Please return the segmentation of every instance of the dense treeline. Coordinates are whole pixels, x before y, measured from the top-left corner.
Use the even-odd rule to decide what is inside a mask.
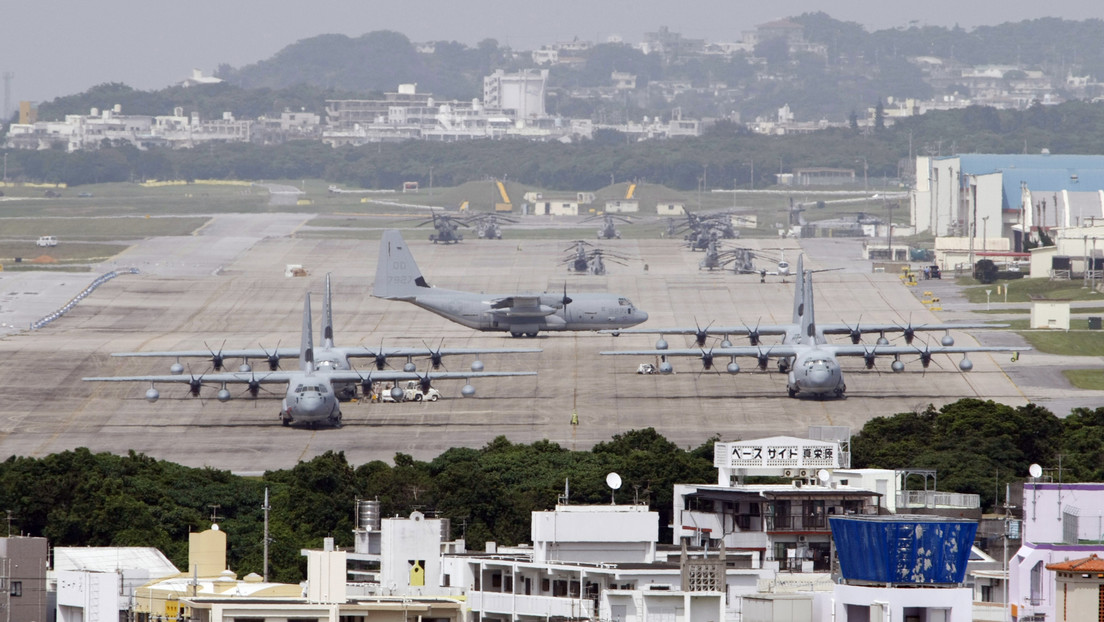
[[[852,440],[853,464],[856,468],[924,468],[937,470],[939,489],[980,495],[983,507],[993,508],[998,487],[1003,496],[1003,483],[1025,478],[1030,464],[1036,463],[1049,468],[1058,466],[1061,455],[1062,481],[1104,481],[1104,406],[1094,409],[1076,408],[1066,418],[1059,418],[1046,409],[1033,404],[1014,408],[991,401],[964,399],[937,410],[930,406],[924,411],[871,419]]]
[[[907,157],[912,154],[988,153],[1036,153],[1045,148],[1056,154],[1097,154],[1104,143],[1104,104],[1075,101],[1056,106],[1035,105],[1024,111],[1003,111],[981,107],[934,113],[902,120],[890,128],[866,133],[850,129],[834,129],[806,135],[774,137],[751,134],[732,122],[718,122],[703,137],[629,143],[618,131],[600,131],[593,140],[572,144],[507,140],[436,143],[420,141],[332,149],[316,141],[297,141],[273,147],[234,143],[174,151],[159,149],[141,151],[130,145],[105,144],[97,151],[68,154],[61,150],[8,152],[8,179],[78,184],[153,179],[288,179],[321,178],[331,182],[371,188],[396,188],[409,179],[428,183],[430,166],[438,187],[496,177],[557,191],[595,190],[608,184],[610,178],[642,180],[686,191],[696,190],[704,175],[707,187],[750,186],[753,161],[756,188],[775,184],[775,174],[803,167],[839,167],[862,171],[865,162],[872,187],[878,180],[910,176]]]
[[[510,544],[529,540],[529,512],[552,508],[569,481],[571,503],[608,503],[610,493],[604,482],[607,473],[617,471],[626,482],[617,499],[626,504],[636,495],[661,513],[660,525],[668,525],[674,483],[713,480],[711,441],[695,450],[683,450],[649,429],[620,434],[588,451],[571,451],[552,443],[513,444],[501,436],[481,449],[454,448],[427,463],[396,453],[393,466],[377,460],[354,468],[341,453],[328,452],[288,470],[267,472],[262,478],[246,478],[211,469],[193,469],[132,453],[122,457],[79,449],[39,459],[12,457],[0,464],[0,508],[12,511],[14,526],[27,535],[46,536],[54,546],[155,546],[163,551],[181,568],[186,567],[188,532],[209,528],[213,511],[229,537],[229,565],[240,574],[263,571],[263,499],[266,486],[270,492],[270,569],[275,580],[298,582],[304,569],[299,549],[320,546],[322,537],[333,536],[339,546],[351,546],[356,499],[379,498],[383,516],[408,515],[414,508],[452,518],[453,534],[480,548],[489,540]]]
[[[13,523],[24,534],[45,536],[56,546],[156,546],[182,568],[186,563],[187,533],[209,527],[213,511],[230,538],[229,563],[239,574],[262,571],[263,494],[270,489],[271,576],[280,581],[300,581],[304,567],[299,549],[319,546],[322,537],[332,536],[340,546],[351,546],[355,499],[379,498],[383,516],[408,515],[414,508],[452,519],[453,537],[465,537],[470,547],[481,549],[486,540],[509,544],[529,541],[530,512],[551,509],[569,481],[571,503],[607,503],[611,495],[604,482],[607,473],[617,471],[625,482],[616,499],[623,504],[638,499],[660,514],[659,525],[670,525],[673,484],[715,482],[711,438],[695,449],[683,450],[649,428],[620,434],[588,451],[571,451],[547,441],[516,445],[501,436],[481,449],[454,448],[425,463],[397,453],[391,465],[377,460],[358,466],[350,465],[342,453],[329,452],[287,470],[266,472],[262,478],[246,478],[211,469],[193,469],[135,454],[117,456],[80,449],[38,459],[13,457],[0,464],[0,508],[12,511]],[[1054,468],[1062,455],[1063,481],[1104,481],[1104,408],[1075,410],[1063,420],[1035,404],[1014,408],[989,401],[966,399],[940,408],[873,419],[852,439],[853,467],[937,468],[940,490],[981,494],[984,506],[992,507],[995,484],[1024,479],[1031,462]]]

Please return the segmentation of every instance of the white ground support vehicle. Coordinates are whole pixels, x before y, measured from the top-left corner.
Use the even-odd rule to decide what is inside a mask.
[[[57,246],[58,242],[56,236],[42,236],[36,241],[36,245],[40,247],[53,247]]]
[[[391,388],[381,388],[379,395],[380,401],[384,402],[407,401],[428,401],[433,402],[440,399],[440,392],[436,389],[431,387],[424,395],[417,380],[410,380],[406,382],[405,387],[400,387],[403,391],[403,396],[401,400],[395,400],[391,393]]]

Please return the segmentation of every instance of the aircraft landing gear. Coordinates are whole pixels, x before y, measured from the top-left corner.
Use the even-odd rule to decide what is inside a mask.
[[[520,338],[523,334],[520,332],[511,331],[510,333],[513,338]]]
[[[797,395],[797,390],[793,388],[788,388],[788,394],[790,398],[795,398]]]

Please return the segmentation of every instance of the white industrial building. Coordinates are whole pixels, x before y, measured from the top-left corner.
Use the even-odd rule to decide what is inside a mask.
[[[59,622],[79,622],[95,620],[119,619],[120,612],[128,611],[133,605],[135,590],[146,583],[179,574],[179,570],[157,549],[150,547],[54,547],[53,559],[57,596],[57,618]]]
[[[1025,237],[1034,237],[1036,230],[1084,226],[1104,217],[1104,156],[1086,155],[1054,155],[1045,153],[1036,155],[1016,154],[966,154],[942,157],[922,156],[916,158],[916,185],[910,196],[911,222],[917,233],[931,231],[938,237],[956,237],[970,240],[975,251],[983,249],[986,239],[1003,238],[1010,239],[1012,252],[1022,252]]]
[[[489,76],[484,77],[484,104],[488,109],[511,111],[516,122],[523,123],[546,117],[545,106],[545,95],[549,72],[546,68],[538,72],[530,71],[508,74],[501,70],[497,70]]]

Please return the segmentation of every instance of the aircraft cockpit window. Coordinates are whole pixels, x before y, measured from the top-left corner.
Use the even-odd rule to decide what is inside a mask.
[[[301,385],[297,385],[294,391],[296,393],[302,393],[304,388],[304,386],[300,384]]]
[[[618,302],[620,306],[631,306],[632,303],[626,298],[621,297],[623,298],[619,298]]]

